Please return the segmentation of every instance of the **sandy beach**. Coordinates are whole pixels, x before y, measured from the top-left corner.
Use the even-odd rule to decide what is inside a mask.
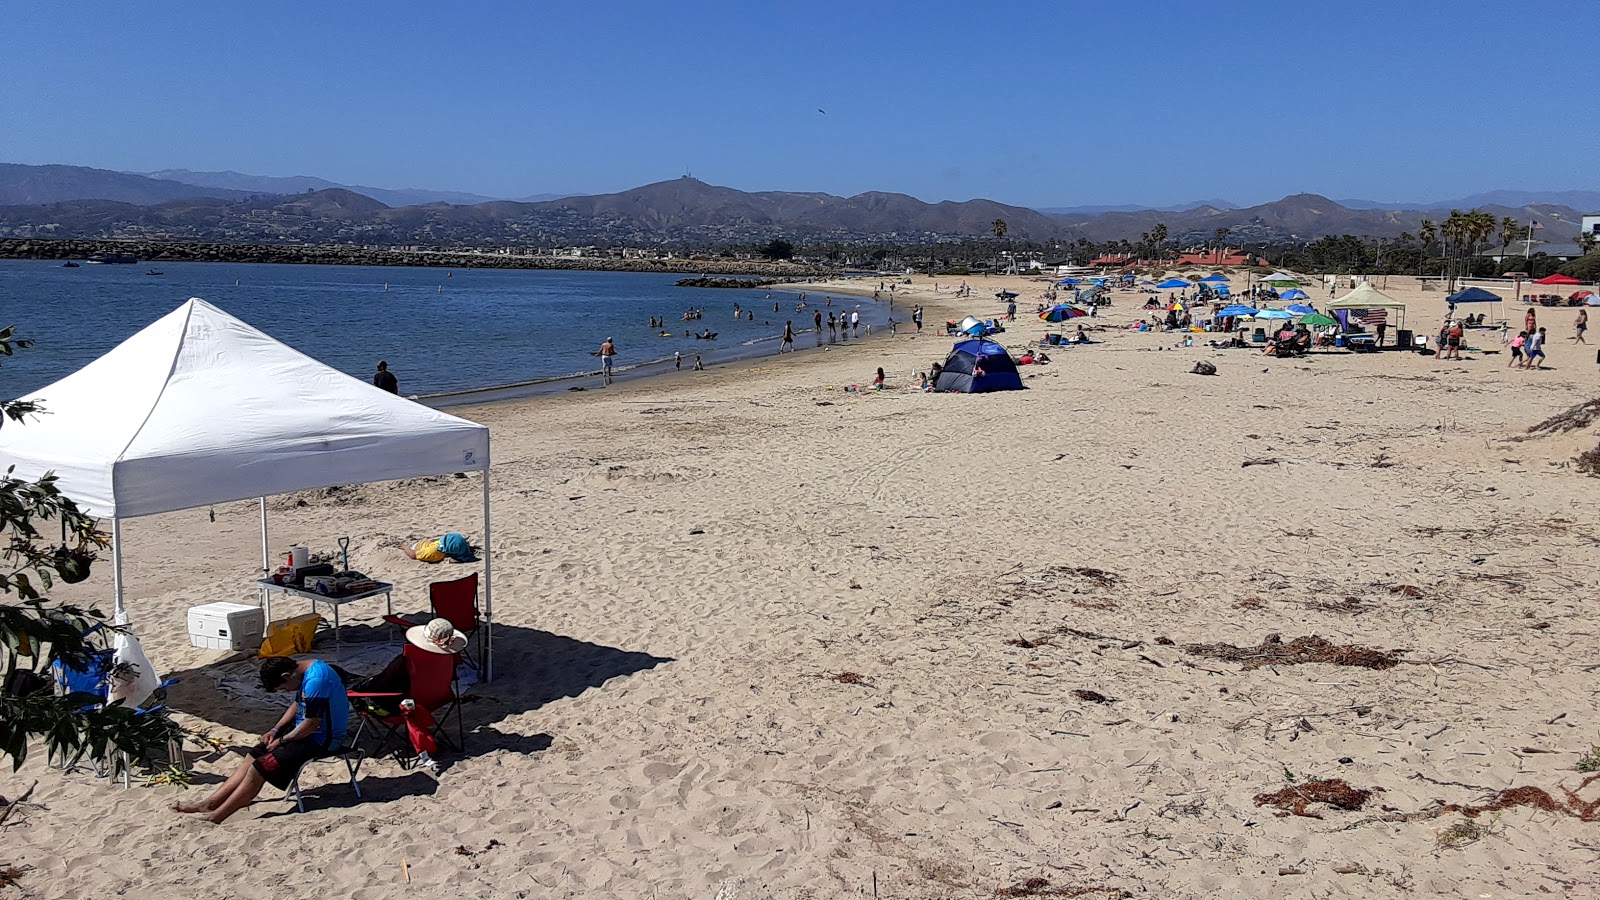
[[[306,814],[272,790],[220,828],[168,812],[237,766],[236,750],[195,756],[195,787],[122,787],[44,768],[42,756],[0,777],[0,794],[13,799],[38,780],[32,803],[0,829],[0,863],[23,867],[22,896],[823,898],[1142,897],[1600,897],[1600,791],[1575,765],[1600,739],[1592,607],[1600,571],[1600,483],[1572,466],[1600,428],[1529,433],[1531,426],[1600,395],[1594,347],[1570,342],[1575,309],[1538,309],[1550,335],[1548,371],[1508,370],[1497,332],[1473,331],[1462,363],[1397,352],[1273,359],[1251,351],[1178,347],[1181,335],[1128,332],[1145,296],[1123,291],[1088,330],[1098,342],[1023,371],[1028,391],[973,396],[916,392],[915,375],[949,352],[944,320],[1002,313],[995,290],[1019,291],[1019,313],[1033,310],[1045,283],[1027,278],[969,278],[976,297],[952,296],[961,279],[920,277],[897,293],[898,335],[755,361],[535,400],[450,410],[492,427],[497,680],[470,688],[467,747],[436,775],[368,761],[357,800],[334,762],[308,768]],[[235,747],[248,746],[274,715],[228,703],[206,671],[227,655],[189,647],[184,613],[201,602],[251,600],[261,558],[256,504],[231,503],[126,524],[129,605],[150,658],[183,680],[168,700],[180,721]],[[352,567],[397,583],[396,611],[426,608],[426,584],[481,567],[413,563],[388,545],[453,530],[479,537],[480,482],[447,476],[272,499],[272,545],[330,550],[350,535]],[[1256,797],[1333,778],[1370,793],[1359,810],[1314,803],[1295,816]],[[1408,329],[1436,333],[1444,296],[1391,277],[1384,291],[1408,303]],[[110,602],[109,565],[54,598]],[[999,338],[1014,349],[1047,331],[1028,315]],[[1545,807],[1495,802],[1526,786],[1546,792]],[[358,629],[376,623],[382,604],[345,608]],[[851,393],[883,366],[889,389]],[[1308,637],[1377,653],[1321,651]],[[927,307],[921,335],[908,322],[914,302]],[[1200,359],[1216,364],[1217,378],[1189,374]]]

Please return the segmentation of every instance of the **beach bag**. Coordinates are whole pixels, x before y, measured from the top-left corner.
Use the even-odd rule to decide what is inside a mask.
[[[1203,361],[1198,361],[1190,372],[1194,374],[1212,376],[1217,375],[1217,370],[1214,364]]]
[[[138,639],[125,627],[129,624],[126,612],[118,612],[115,618],[115,624],[124,630],[117,631],[113,640],[113,665],[107,677],[107,695],[109,702],[121,701],[124,705],[137,708],[159,688],[160,682]]]
[[[315,633],[322,619],[318,614],[306,614],[272,623],[258,653],[259,658],[265,658],[303,654],[310,652]]]

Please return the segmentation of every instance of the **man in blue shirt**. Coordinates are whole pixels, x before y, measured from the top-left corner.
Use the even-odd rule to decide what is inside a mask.
[[[295,699],[280,718],[228,780],[202,802],[174,804],[173,809],[184,813],[205,813],[205,820],[218,824],[254,800],[266,782],[286,791],[304,764],[338,750],[345,738],[349,713],[346,690],[337,672],[324,661],[314,659],[297,662],[284,656],[266,659],[260,671],[263,687],[270,691],[295,691]]]

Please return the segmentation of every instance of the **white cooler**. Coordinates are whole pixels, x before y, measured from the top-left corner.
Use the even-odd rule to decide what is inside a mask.
[[[194,647],[217,650],[242,650],[259,648],[264,634],[264,612],[259,606],[228,602],[217,602],[189,608],[187,622],[191,643]]]

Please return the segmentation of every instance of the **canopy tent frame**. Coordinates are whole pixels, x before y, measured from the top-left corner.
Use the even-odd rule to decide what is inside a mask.
[[[382,391],[301,354],[202,300],[194,298],[79,371],[23,399],[41,401],[52,417],[0,433],[0,454],[15,465],[17,477],[39,478],[54,471],[61,489],[87,513],[110,522],[115,613],[126,616],[123,520],[253,498],[259,503],[263,571],[272,569],[266,497],[341,484],[357,484],[469,471],[483,473],[485,680],[492,680],[492,573],[489,433],[486,428]],[[244,490],[264,484],[274,489],[264,493]],[[106,384],[118,384],[123,390],[107,395]]]

